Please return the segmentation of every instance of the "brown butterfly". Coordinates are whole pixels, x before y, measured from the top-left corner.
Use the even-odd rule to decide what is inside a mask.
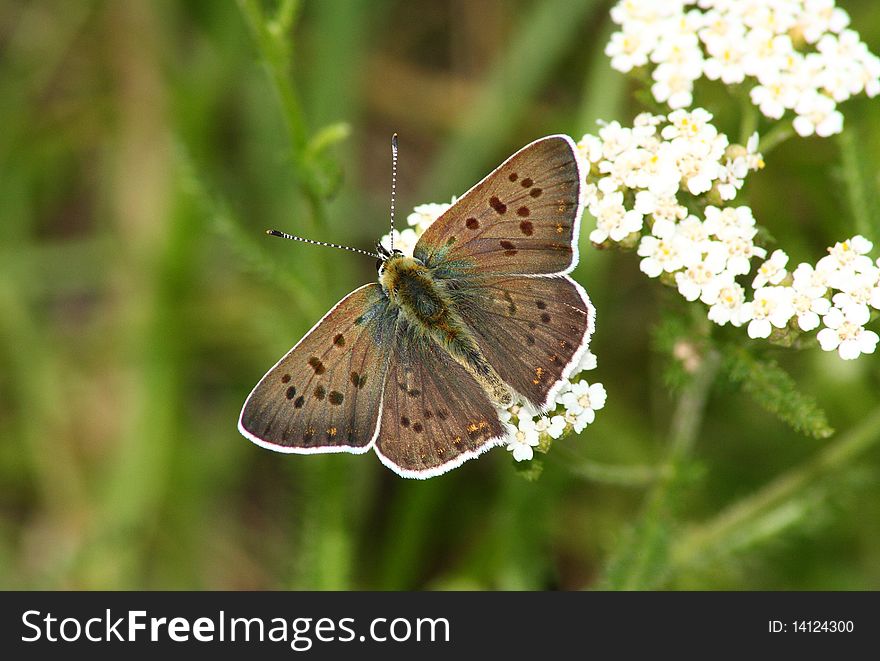
[[[461,197],[426,230],[416,245],[412,257],[379,246],[378,282],[361,286],[339,302],[261,379],[244,404],[238,426],[242,434],[262,447],[285,453],[366,452],[372,448],[384,464],[403,477],[424,478],[442,474],[504,441],[506,432],[498,411],[518,399],[545,411],[586,350],[594,324],[594,310],[584,289],[567,275],[577,265],[579,225],[583,209],[583,173],[576,148],[570,137],[554,134],[523,147]]]

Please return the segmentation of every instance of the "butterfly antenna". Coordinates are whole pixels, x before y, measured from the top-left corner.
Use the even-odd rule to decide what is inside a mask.
[[[269,235],[315,245],[335,248],[345,250],[383,260],[382,256],[376,253],[338,244],[313,240],[300,237],[276,230],[272,229],[265,232]]]
[[[391,194],[391,205],[390,214],[391,228],[390,237],[391,251],[393,254],[394,248],[394,219],[396,195],[397,166],[398,160],[398,134],[394,133],[391,140],[392,154],[392,171]]]

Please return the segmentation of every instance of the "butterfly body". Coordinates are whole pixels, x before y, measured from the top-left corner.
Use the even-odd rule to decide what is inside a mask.
[[[551,136],[528,144],[465,194],[424,232],[410,256],[380,250],[379,281],[359,288],[341,301],[265,375],[246,401],[238,424],[241,432],[257,444],[277,451],[299,453],[376,451],[382,462],[404,477],[424,478],[442,473],[502,442],[506,433],[497,408],[512,405],[515,397],[545,411],[584,353],[594,324],[594,311],[582,287],[566,275],[576,264],[578,227],[583,205],[581,200],[582,172],[574,144],[566,136]]]
[[[435,278],[431,268],[426,267],[419,259],[402,256],[393,256],[385,262],[380,270],[380,283],[392,307],[398,309],[401,317],[400,322],[414,341],[433,342],[469,372],[481,385],[493,401],[500,406],[509,406],[512,402],[512,395],[480,350],[469,328],[456,309],[454,294],[456,280],[448,278]]]

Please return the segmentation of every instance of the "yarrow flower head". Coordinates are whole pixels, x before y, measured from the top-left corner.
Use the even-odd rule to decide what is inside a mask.
[[[880,58],[871,53],[855,31],[849,28],[849,15],[832,0],[769,0],[765,2],[721,0],[622,0],[613,7],[610,17],[621,28],[613,33],[605,51],[614,69],[624,72],[649,67],[653,83],[650,90],[657,101],[674,109],[692,106],[694,82],[703,77],[730,85],[746,84],[752,102],[767,117],[778,120],[790,111],[795,115],[793,126],[800,136],[816,135],[824,137],[841,132],[844,120],[836,105],[862,92],[871,97],[880,93]],[[733,192],[728,187],[722,195]]]
[[[729,204],[747,174],[764,166],[754,138],[746,146],[732,145],[711,125],[712,115],[701,109],[691,111],[677,110],[663,116],[640,114],[631,129],[616,123],[603,126],[596,136],[586,134],[579,143],[580,151],[589,164],[585,187],[588,209],[597,219],[597,227],[589,237],[602,248],[615,243],[625,249],[636,249],[643,273],[675,288],[684,299],[708,305],[707,318],[718,325],[744,326],[749,337],[790,344],[798,334],[820,330],[820,345],[827,350],[837,350],[842,357],[854,357],[872,351],[873,332],[865,328],[873,311],[880,310],[880,259],[875,264],[870,255],[874,244],[861,235],[836,243],[814,266],[803,262],[790,271],[788,253],[775,249],[768,258],[766,249],[758,243],[758,226],[750,206]],[[576,416],[567,408],[567,420],[575,424]],[[764,43],[766,49],[783,48],[777,43]],[[569,406],[575,396],[568,394]]]

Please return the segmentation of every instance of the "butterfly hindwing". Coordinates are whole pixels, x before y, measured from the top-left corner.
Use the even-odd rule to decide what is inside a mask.
[[[537,408],[544,409],[561,382],[571,374],[586,348],[594,323],[594,311],[584,290],[568,277],[487,276],[462,281],[463,286],[457,297],[459,313],[470,328],[482,353],[504,381]]]
[[[577,262],[576,238],[582,209],[580,168],[575,144],[566,136],[557,135],[543,138],[525,146],[472,188],[430,226],[416,244],[414,255],[428,266],[440,269],[451,268],[460,273],[560,274],[570,271]]]
[[[430,340],[408,331],[402,320],[387,376],[379,435],[374,447],[381,460],[394,471],[405,477],[426,478],[446,472],[497,444],[505,433],[497,411],[477,381],[445,352]]]
[[[373,283],[359,288],[344,298],[289,352],[262,378],[244,404],[239,421],[239,430],[253,442],[276,451],[298,453],[335,452],[365,452],[375,438],[385,375],[396,322],[396,311],[391,310],[379,284]]]

